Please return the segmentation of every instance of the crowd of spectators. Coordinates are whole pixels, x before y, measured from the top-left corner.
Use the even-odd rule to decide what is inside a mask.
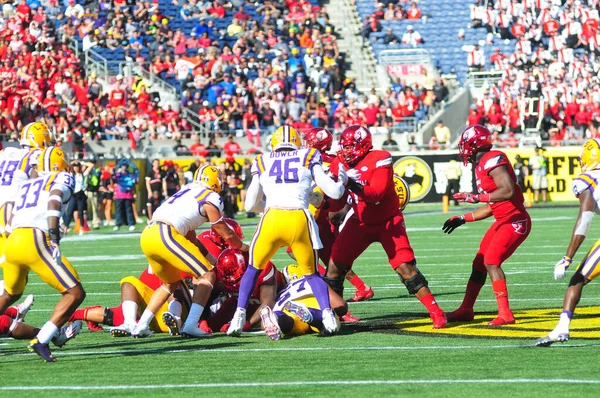
[[[492,55],[487,60],[480,45],[466,46],[469,67],[474,70],[497,70],[503,72],[501,81],[490,86],[485,95],[471,109],[468,123],[484,123],[494,131],[498,140],[509,146],[517,146],[519,134],[539,131],[543,140],[549,140],[552,145],[563,145],[568,142],[580,142],[585,139],[600,137],[600,85],[597,74],[600,69],[600,34],[598,30],[600,5],[597,0],[557,1],[544,0],[526,1],[495,0],[487,2],[487,9],[479,0],[471,6],[472,27],[480,27],[488,30],[485,46],[493,46],[498,40],[515,42],[513,53],[504,55],[500,48],[495,48]]]

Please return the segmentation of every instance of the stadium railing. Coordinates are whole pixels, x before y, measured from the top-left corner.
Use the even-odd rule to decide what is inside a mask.
[[[503,71],[483,71],[481,72],[470,72],[467,76],[465,83],[466,86],[470,88],[477,88],[475,89],[483,88],[490,85],[499,83],[502,79]]]

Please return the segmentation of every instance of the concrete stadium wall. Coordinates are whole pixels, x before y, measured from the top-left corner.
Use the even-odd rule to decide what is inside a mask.
[[[439,120],[443,120],[444,124],[449,127],[452,134],[451,142],[454,142],[462,132],[465,127],[470,105],[472,101],[472,96],[469,89],[461,88],[452,100],[444,106],[444,108],[431,118],[419,132],[422,136],[424,143],[427,143],[433,135],[434,128]]]

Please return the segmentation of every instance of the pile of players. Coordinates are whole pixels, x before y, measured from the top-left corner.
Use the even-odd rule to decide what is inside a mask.
[[[434,328],[446,328],[448,321],[473,321],[473,305],[489,273],[498,304],[498,316],[488,323],[493,327],[516,323],[508,302],[506,279],[500,266],[528,236],[531,226],[513,170],[505,154],[492,148],[491,133],[483,126],[471,126],[464,131],[458,144],[465,166],[471,163],[475,169],[478,193],[456,193],[457,201],[483,204],[478,210],[448,219],[442,229],[448,234],[465,223],[492,217],[496,219],[483,238],[474,262],[462,305],[446,316],[429,290],[426,278],[419,270],[407,236],[402,210],[409,200],[409,186],[395,174],[390,153],[372,149],[371,133],[365,127],[351,126],[341,134],[337,156],[327,154],[334,138],[326,129],[312,129],[302,139],[292,127],[284,125],[275,132],[270,143],[274,151],[257,156],[252,165],[253,178],[246,199],[246,208],[263,214],[248,246],[244,242],[241,227],[233,220],[224,218],[221,196],[222,177],[218,169],[210,164],[197,170],[192,183],[184,186],[157,209],[139,241],[150,266],[138,277],[126,277],[121,282],[122,304],[115,308],[92,307],[77,309],[86,297],[77,273],[60,251],[60,217],[75,185],[64,152],[50,145],[49,129],[41,123],[34,123],[24,128],[20,149],[6,149],[0,153],[2,260],[4,283],[0,304],[0,333],[30,340],[29,348],[48,362],[55,362],[48,343],[60,346],[79,333],[83,319],[91,330],[101,330],[100,324],[110,325],[112,337],[151,337],[155,331],[192,337],[207,337],[218,331],[236,336],[258,325],[271,340],[316,331],[329,336],[340,329],[340,320],[354,321],[343,298],[343,285],[346,278],[359,287],[354,300],[368,299],[374,294],[350,271],[354,261],[374,242],[380,242],[394,270],[411,295],[415,295],[429,312]],[[584,146],[581,162],[584,173],[575,180],[574,191],[582,206],[567,254],[555,267],[555,277],[562,277],[586,235],[597,203],[595,188],[600,166],[600,141],[590,140]],[[62,294],[49,321],[39,330],[21,322],[33,301],[30,296],[22,304],[12,307],[24,291],[30,269]],[[583,285],[596,276],[597,242],[573,276],[558,327],[536,343],[543,346],[569,339],[568,326]],[[284,246],[296,262],[279,270],[270,260]],[[195,230],[208,223],[211,228],[197,236]]]

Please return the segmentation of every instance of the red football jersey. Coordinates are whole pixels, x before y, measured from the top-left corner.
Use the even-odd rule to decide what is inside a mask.
[[[515,193],[512,199],[500,202],[490,203],[493,216],[498,220],[504,219],[516,214],[520,214],[527,213],[524,206],[524,199],[522,191],[516,181],[516,177],[513,168],[506,155],[501,151],[495,150],[491,150],[482,157],[477,164],[475,169],[477,189],[479,193],[491,193],[498,189],[493,179],[489,174],[493,169],[505,165],[514,185]]]
[[[395,191],[393,179],[393,164],[391,155],[389,152],[381,150],[371,150],[353,169],[360,173],[360,177],[358,181],[364,188],[361,194],[352,194],[352,206],[361,224],[366,224],[371,225],[383,223],[400,212],[398,205],[398,198]],[[337,157],[331,164],[330,171],[337,176],[338,168],[340,162]],[[346,202],[348,195],[344,195],[340,200]]]

